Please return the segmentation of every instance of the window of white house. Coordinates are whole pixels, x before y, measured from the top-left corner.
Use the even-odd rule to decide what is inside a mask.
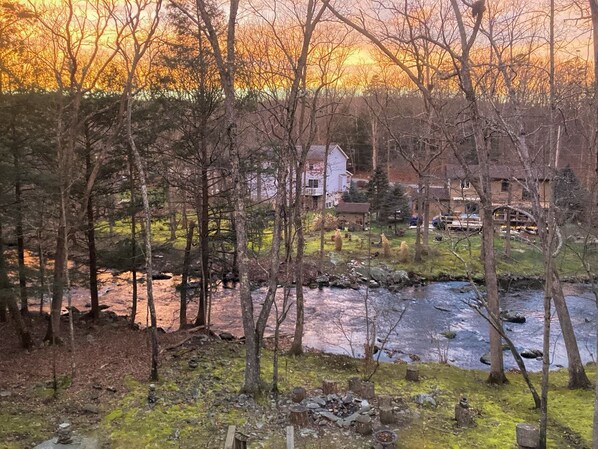
[[[309,169],[310,171],[314,170],[315,165],[313,163],[309,163]]]
[[[308,182],[308,187],[311,188],[317,188],[319,187],[318,182],[319,184],[319,180],[317,179],[309,179]]]
[[[461,189],[469,189],[471,186],[470,182],[467,180],[463,179],[460,181],[460,185]]]

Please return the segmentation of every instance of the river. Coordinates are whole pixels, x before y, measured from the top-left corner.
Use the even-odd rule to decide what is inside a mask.
[[[388,361],[400,359],[405,360],[439,361],[445,359],[456,366],[472,369],[487,369],[479,357],[489,350],[487,321],[468,304],[475,294],[466,282],[433,282],[423,286],[406,288],[394,294],[382,288],[369,290],[368,313],[374,323],[378,345],[382,348],[381,359]],[[305,289],[305,333],[304,342],[307,347],[329,352],[362,356],[365,337],[365,308],[366,290],[363,286],[360,290],[324,289]],[[519,349],[542,349],[543,291],[534,289],[501,292],[501,308],[525,315],[526,323],[504,323],[508,334]],[[589,288],[581,284],[565,284],[565,293],[583,362],[591,361],[595,347],[597,310]],[[237,290],[220,288],[213,293],[212,312],[212,325],[215,330],[229,332],[237,336],[242,336],[242,326]],[[119,315],[130,314],[131,273],[114,275],[109,272],[100,273],[100,302]],[[171,332],[178,328],[179,291],[174,290],[181,277],[174,276],[170,279],[153,281],[159,326]],[[553,313],[551,351],[551,363],[553,367],[567,366],[565,350],[557,317]],[[73,304],[81,310],[87,310],[89,303],[89,290],[75,286],[72,290]],[[137,320],[143,327],[146,323],[145,284],[139,284],[140,302]],[[291,334],[295,317],[293,306],[282,328],[282,333]],[[541,370],[541,360],[527,359],[526,366],[533,371]],[[265,289],[253,291],[254,300],[257,306],[263,300]],[[515,363],[510,353],[505,351],[505,366],[515,368]],[[189,305],[188,316],[195,317],[198,304],[193,300]],[[449,340],[440,334],[449,331],[454,332],[455,338]],[[266,332],[272,334],[275,319],[271,319]]]

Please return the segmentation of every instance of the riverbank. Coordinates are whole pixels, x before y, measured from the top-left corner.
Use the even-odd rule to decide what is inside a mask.
[[[21,352],[9,326],[0,324],[0,440],[3,448],[12,449],[29,447],[51,437],[56,426],[65,419],[71,421],[79,433],[97,437],[102,448],[222,448],[227,425],[234,425],[249,437],[250,447],[276,449],[282,447],[292,388],[299,386],[306,388],[308,397],[316,397],[324,379],[336,381],[341,395],[345,395],[348,379],[364,374],[362,362],[348,357],[315,353],[296,358],[283,355],[280,361],[280,396],[252,399],[238,394],[244,368],[244,345],[238,341],[230,342],[187,332],[160,335],[161,357],[161,380],[155,384],[156,404],[148,404],[149,350],[144,332],[129,329],[123,321],[110,319],[98,324],[80,322],[76,328],[77,376],[70,378],[70,354],[67,347],[40,347],[28,354]],[[420,382],[408,382],[405,377],[406,363],[381,364],[373,379],[377,395],[390,396],[398,419],[390,427],[399,434],[399,448],[460,448],[501,449],[512,446],[515,440],[515,425],[520,422],[536,422],[539,417],[519,373],[508,373],[510,384],[500,388],[485,385],[486,372],[463,370],[443,364],[419,364]],[[549,447],[562,449],[590,447],[593,391],[567,391],[567,372],[551,372]],[[372,438],[357,435],[352,426],[345,429],[326,419],[310,419],[307,427],[296,434],[297,448],[343,447],[347,449],[368,448]],[[454,406],[464,394],[475,413],[475,427],[457,428],[453,419]],[[56,397],[51,394],[52,360],[55,351],[60,388]],[[272,352],[265,349],[262,364],[265,379],[271,378]],[[375,428],[379,425],[378,398],[370,400]],[[420,406],[415,399],[420,393],[434,399]],[[533,382],[539,384],[539,375],[532,374]]]

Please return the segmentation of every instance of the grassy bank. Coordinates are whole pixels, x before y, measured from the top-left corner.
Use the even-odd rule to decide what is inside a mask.
[[[222,448],[227,425],[233,424],[250,437],[250,447],[278,449],[284,447],[283,430],[288,421],[285,413],[278,409],[271,398],[262,398],[255,403],[239,404],[237,391],[242,379],[243,367],[243,346],[223,343],[188,352],[174,359],[164,371],[163,379],[157,386],[159,401],[153,409],[147,405],[147,384],[130,382],[130,392],[103,418],[100,432],[106,436],[109,446],[115,448]],[[427,364],[419,367],[423,378],[418,384],[404,380],[406,365],[383,364],[373,378],[377,393],[402,399],[413,413],[411,421],[393,427],[399,434],[399,448],[459,448],[502,449],[514,446],[516,424],[522,422],[536,422],[540,416],[532,409],[533,403],[520,375],[509,374],[510,383],[503,387],[492,387],[485,383],[486,373],[458,369],[447,365]],[[555,372],[551,377],[549,447],[562,449],[588,447],[591,439],[593,395],[591,391],[570,391],[566,389],[567,377],[565,372]],[[309,392],[320,386],[323,379],[334,379],[343,387],[348,378],[358,375],[359,361],[340,356],[308,354],[300,358],[282,357],[281,374],[282,403],[293,386],[305,386]],[[369,448],[370,439],[357,436],[353,430],[342,431],[331,424],[317,429],[317,435],[297,436],[297,448]],[[453,419],[454,404],[465,394],[478,414],[475,427],[468,429],[456,429]],[[420,393],[432,394],[438,403],[436,408],[419,406],[413,400],[413,396]],[[263,362],[267,377],[271,364],[271,353],[266,351]],[[199,366],[195,371],[187,367],[190,356],[198,358]]]

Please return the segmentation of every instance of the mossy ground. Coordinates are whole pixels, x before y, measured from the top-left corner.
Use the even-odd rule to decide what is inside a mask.
[[[416,231],[402,224],[396,226],[405,233],[401,236],[394,235],[395,225],[384,226],[374,225],[370,231],[351,232],[351,240],[343,238],[343,251],[336,253],[332,238],[334,231],[326,232],[324,250],[328,257],[332,252],[334,261],[367,260],[368,252],[381,254],[372,261],[374,265],[383,264],[415,273],[429,279],[434,279],[445,276],[465,277],[469,274],[479,278],[483,277],[483,267],[480,259],[481,239],[478,234],[468,235],[462,232],[450,232],[430,230],[430,239],[428,251],[420,262],[414,262]],[[543,275],[543,257],[539,247],[534,244],[535,236],[527,236],[528,241],[514,237],[511,241],[511,254],[508,258],[504,256],[505,241],[502,235],[497,234],[495,240],[497,272],[500,276],[513,276],[531,277]],[[580,243],[566,242],[561,249],[557,262],[561,275],[565,278],[585,278],[586,274],[579,256],[583,254],[591,264],[598,263],[598,249],[585,247]],[[172,253],[173,258],[182,259],[181,252],[185,245],[184,229],[178,229],[175,240],[171,240],[167,219],[156,219],[152,226],[153,239],[159,253],[166,255]],[[306,226],[307,230],[305,252],[307,258],[318,259],[320,248],[320,232],[311,230],[314,214],[306,214]],[[112,243],[128,236],[130,231],[130,224],[125,220],[118,220],[113,227],[113,235],[110,239],[107,234],[107,226],[105,222],[98,226],[100,240],[107,238]],[[271,239],[271,230],[265,230],[258,241],[250,241],[249,248],[258,257],[267,256]],[[374,244],[380,241],[380,233],[385,233],[391,245],[391,257],[387,258],[382,257],[382,248]],[[398,248],[403,240],[409,247],[409,260],[402,263],[398,261]],[[435,240],[436,235],[442,237],[440,241]],[[341,264],[336,263],[338,269],[342,269]],[[369,240],[373,246],[368,250]],[[463,261],[454,255],[459,254]]]
[[[131,382],[129,392],[102,421],[101,432],[110,448],[221,448],[228,425],[234,424],[251,436],[250,448],[283,448],[284,417],[279,417],[270,397],[259,398],[256,405],[247,409],[233,405],[243,376],[243,346],[232,343],[219,343],[196,349],[182,356],[172,358],[162,370],[162,380],[157,385],[158,403],[151,409],[147,404],[147,383]],[[514,447],[516,423],[537,422],[539,416],[521,376],[515,373],[509,374],[510,384],[499,387],[486,385],[486,372],[464,370],[442,364],[424,364],[419,367],[423,379],[417,383],[404,381],[406,364],[382,364],[373,378],[377,393],[403,398],[420,416],[413,421],[396,429],[399,434],[399,448],[460,448],[501,449]],[[581,448],[590,446],[594,394],[590,391],[571,391],[566,388],[567,372],[552,372],[551,378],[549,448]],[[288,394],[294,386],[305,386],[309,391],[319,387],[323,379],[334,379],[342,386],[361,369],[361,362],[347,357],[318,354],[306,354],[300,357],[282,357],[280,367],[282,395]],[[351,431],[341,431],[332,426],[329,432],[321,433],[319,438],[297,438],[297,448],[368,448],[369,440],[357,436]],[[479,411],[474,429],[456,429],[453,419],[453,407],[461,395],[466,395],[472,407]],[[421,408],[411,398],[418,393],[432,393],[438,401],[438,408]],[[271,375],[271,352],[265,351],[262,361],[265,379]],[[188,369],[187,362],[192,355],[200,362],[196,370]],[[533,375],[534,381],[539,383],[539,376]]]

